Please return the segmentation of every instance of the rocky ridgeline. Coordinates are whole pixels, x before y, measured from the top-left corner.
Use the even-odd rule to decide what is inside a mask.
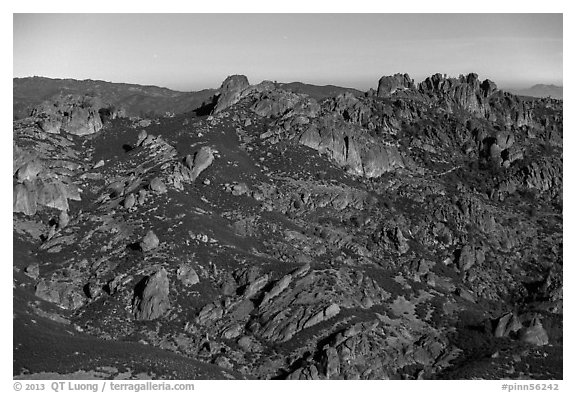
[[[226,78],[214,99],[211,115],[185,114],[163,119],[127,119],[94,98],[66,96],[36,108],[30,117],[14,122],[13,170],[15,251],[15,298],[37,297],[36,303],[20,300],[15,325],[26,318],[47,318],[81,338],[96,337],[113,342],[133,342],[141,351],[158,350],[215,368],[223,376],[246,378],[322,379],[533,378],[558,377],[558,358],[562,345],[563,286],[562,267],[562,102],[550,100],[525,100],[498,90],[495,84],[474,74],[451,79],[437,73],[417,85],[406,73],[382,77],[377,88],[361,96],[347,92],[319,101],[267,81],[252,86],[241,74]],[[34,361],[15,350],[15,374]]]
[[[360,99],[347,92],[333,99],[325,101],[321,107],[311,98],[274,88],[273,83],[265,82],[251,87],[244,76],[230,76],[221,87],[222,94],[213,113],[217,113],[246,97],[253,102],[251,110],[261,116],[276,119],[278,127],[262,134],[261,138],[277,142],[282,135],[292,138],[297,136],[300,143],[326,154],[338,164],[354,174],[367,177],[379,177],[384,173],[401,167],[415,169],[409,153],[399,149],[397,134],[413,130],[406,130],[406,123],[416,123],[429,117],[432,123],[443,122],[435,116],[429,116],[430,105],[435,105],[451,113],[461,110],[468,119],[466,126],[448,136],[441,124],[410,142],[416,147],[436,153],[447,144],[455,148],[464,146],[466,153],[476,151],[481,156],[501,166],[508,166],[516,160],[524,158],[521,143],[543,129],[543,124],[558,124],[556,115],[545,115],[535,121],[534,113],[542,111],[543,101],[523,101],[517,97],[499,90],[491,80],[480,82],[476,74],[454,78],[448,78],[435,74],[416,86],[406,73],[380,79],[377,96],[391,100],[397,98],[393,106],[373,98]],[[556,144],[562,139],[560,131],[551,126],[552,132],[545,142]],[[500,124],[509,130],[501,132],[495,124]],[[438,129],[443,130],[437,135],[433,135]]]

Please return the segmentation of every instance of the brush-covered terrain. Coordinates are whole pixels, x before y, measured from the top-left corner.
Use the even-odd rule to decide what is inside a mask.
[[[170,112],[170,116],[145,115],[122,110],[125,86],[106,85],[87,94],[55,88],[41,100],[34,93],[34,80],[15,84],[14,95],[28,112],[14,122],[13,137],[13,315],[13,375],[17,378],[302,379],[561,379],[563,338],[562,211],[563,101],[520,97],[499,90],[495,84],[474,74],[452,78],[437,74],[416,85],[407,74],[380,78],[377,89],[362,93],[342,88],[265,82],[251,86],[245,76],[229,76],[215,94],[185,106],[179,94],[171,110],[169,94],[163,91],[158,113]]]

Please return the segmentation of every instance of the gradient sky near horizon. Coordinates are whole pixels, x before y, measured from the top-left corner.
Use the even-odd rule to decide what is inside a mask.
[[[219,86],[227,75],[244,73],[253,84],[267,79],[284,82],[299,81],[316,84],[332,84],[363,89],[376,88],[378,79],[383,76],[405,71],[418,82],[436,72],[456,76],[476,71],[481,79],[490,78],[501,87],[518,88],[540,83],[563,85],[563,21],[562,14],[13,14],[13,77],[40,76],[59,78],[90,79],[163,86],[178,90],[196,90]]]

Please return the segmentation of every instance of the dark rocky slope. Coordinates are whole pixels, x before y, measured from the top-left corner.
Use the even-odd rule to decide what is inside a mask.
[[[347,92],[318,101],[268,81],[252,86],[243,75],[226,79],[203,117],[193,112],[143,120],[110,115],[98,125],[99,105],[79,100],[38,108],[31,117],[14,122],[14,332],[14,375],[29,377],[41,372],[68,373],[90,369],[102,377],[137,376],[143,371],[156,378],[401,379],[484,378],[562,378],[563,263],[562,256],[562,101],[523,100],[472,74],[451,79],[437,74],[416,85],[406,74],[381,78],[378,89],[363,96]],[[134,357],[119,355],[120,344],[159,360],[135,371]],[[64,361],[55,366],[44,359],[53,347]],[[92,341],[90,359],[72,355]],[[59,127],[47,127],[38,119],[49,119]],[[65,333],[70,339],[66,344],[56,339]],[[33,337],[42,352],[26,342]]]

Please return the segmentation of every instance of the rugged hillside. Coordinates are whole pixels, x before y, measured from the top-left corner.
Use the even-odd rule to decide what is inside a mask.
[[[87,371],[101,378],[411,379],[506,378],[562,379],[563,304],[562,247],[562,101],[519,99],[474,74],[449,79],[437,74],[417,85],[405,74],[380,78],[378,89],[362,95],[347,92],[320,100],[267,81],[251,86],[245,76],[231,76],[222,84],[207,113],[189,112],[162,118],[128,119],[95,98],[72,95],[33,108],[31,117],[14,122],[14,375],[21,378]]]
[[[13,107],[15,120],[24,118],[30,115],[32,109],[46,101],[50,102],[63,96],[72,95],[82,95],[99,98],[104,104],[129,117],[162,116],[169,114],[176,114],[188,112],[201,108],[205,104],[209,104],[216,90],[211,89],[195,92],[179,92],[154,86],[146,86],[89,80],[55,79],[41,77],[13,78]]]

